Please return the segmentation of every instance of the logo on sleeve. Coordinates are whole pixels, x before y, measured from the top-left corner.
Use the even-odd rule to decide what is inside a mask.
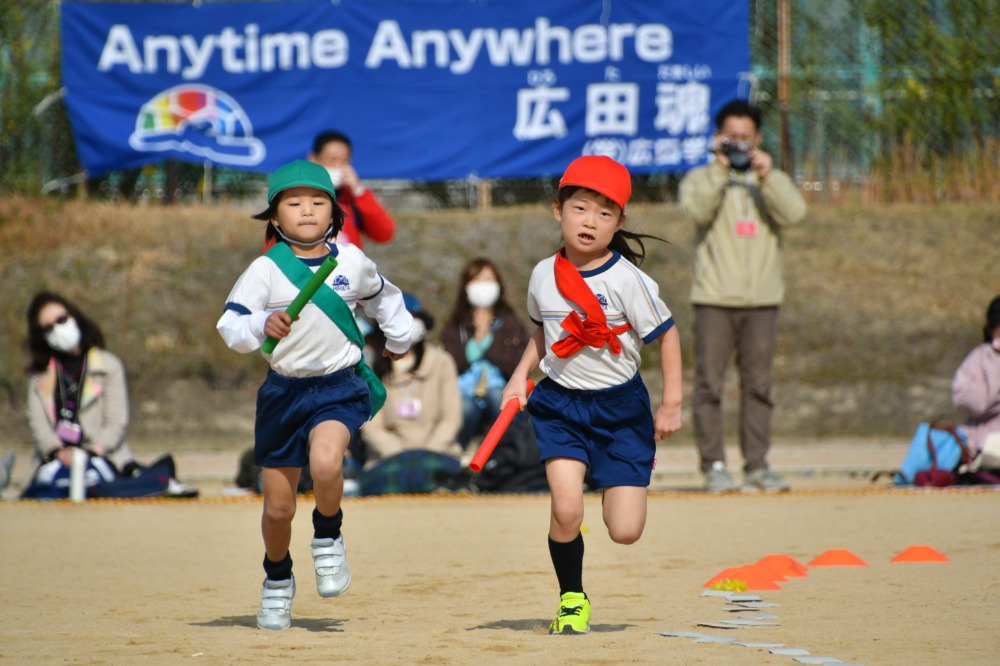
[[[334,279],[331,285],[335,291],[347,291],[350,289],[350,285],[349,281],[347,277],[343,275],[337,275]]]
[[[595,294],[595,295],[603,310],[607,310],[608,305],[608,301],[606,296],[602,294]]]

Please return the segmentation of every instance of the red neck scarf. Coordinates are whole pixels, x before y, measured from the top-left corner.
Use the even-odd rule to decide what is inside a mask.
[[[578,269],[566,258],[563,249],[557,253],[554,264],[556,285],[562,296],[583,309],[586,319],[582,320],[575,309],[560,324],[569,335],[553,344],[551,349],[559,358],[568,358],[586,345],[600,350],[606,343],[614,354],[620,354],[622,348],[617,335],[631,329],[630,323],[612,329],[607,326],[607,320],[601,304],[584,280]]]

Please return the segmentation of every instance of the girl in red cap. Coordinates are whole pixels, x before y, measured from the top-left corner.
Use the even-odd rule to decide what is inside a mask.
[[[625,208],[631,194],[630,174],[624,166],[607,157],[585,156],[572,161],[562,177],[552,213],[561,226],[563,248],[535,266],[529,282],[528,315],[538,326],[503,393],[502,403],[517,397],[531,415],[551,492],[551,511],[548,544],[560,589],[560,603],[549,633],[584,633],[589,630],[590,602],[581,584],[584,547],[581,532],[585,478],[589,468],[591,484],[603,489],[603,518],[613,542],[631,544],[640,538],[646,521],[646,493],[654,463],[655,441],[673,435],[681,426],[681,356],[678,332],[669,309],[658,296],[658,285],[636,267],[644,257],[643,235],[624,230]],[[639,371],[641,345],[659,342],[663,387],[661,403],[654,413]],[[538,366],[546,375],[526,401],[527,376]]]

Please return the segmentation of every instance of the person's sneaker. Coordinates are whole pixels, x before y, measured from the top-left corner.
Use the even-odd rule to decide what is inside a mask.
[[[748,472],[745,477],[743,486],[743,490],[748,491],[783,492],[791,490],[789,484],[778,474],[769,468],[763,468]]]
[[[291,623],[291,605],[295,592],[294,576],[286,580],[276,581],[266,578],[263,584],[261,596],[261,607],[257,615],[257,626],[262,629],[279,630],[288,628]]]
[[[737,491],[737,486],[722,461],[715,461],[707,472],[705,479],[705,488],[708,492],[715,493],[725,493]]]
[[[351,581],[351,576],[346,557],[346,549],[342,534],[336,540],[328,538],[322,539],[313,539],[311,545],[315,568],[317,589],[320,596],[326,598],[338,596],[346,591]]]
[[[580,634],[587,633],[590,628],[589,622],[591,613],[591,605],[585,594],[576,592],[567,592],[561,596],[556,619],[550,624],[549,634]]]

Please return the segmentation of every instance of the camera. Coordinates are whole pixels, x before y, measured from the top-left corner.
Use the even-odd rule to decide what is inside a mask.
[[[746,171],[750,166],[750,158],[749,153],[752,148],[752,143],[745,141],[731,141],[728,139],[723,139],[720,144],[720,151],[728,157],[732,169],[739,171]]]

